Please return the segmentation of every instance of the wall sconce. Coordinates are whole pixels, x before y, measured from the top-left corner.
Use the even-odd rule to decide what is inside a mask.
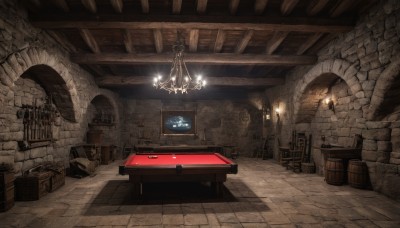
[[[266,108],[265,111],[264,116],[266,120],[270,120],[271,118],[271,112],[269,108]]]
[[[275,111],[278,118],[279,118],[280,113],[280,109],[278,108],[276,108]]]
[[[334,104],[333,100],[329,97],[330,98],[326,98],[325,101],[325,102],[328,106],[329,110],[335,111],[334,110]]]

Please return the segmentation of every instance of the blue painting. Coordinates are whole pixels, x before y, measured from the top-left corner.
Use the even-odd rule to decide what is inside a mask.
[[[196,111],[185,110],[183,111],[162,111],[162,134],[181,135],[195,135],[196,133],[196,123],[195,119]]]
[[[179,116],[171,116],[165,119],[164,126],[169,130],[173,132],[180,133],[184,133],[191,130],[192,128],[192,119],[188,117],[177,115]]]

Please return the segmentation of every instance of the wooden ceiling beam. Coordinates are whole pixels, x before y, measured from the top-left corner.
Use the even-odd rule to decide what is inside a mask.
[[[214,45],[213,49],[214,53],[219,53],[221,51],[225,40],[226,34],[224,30],[219,29],[217,33],[216,39]]]
[[[26,0],[28,1],[23,1],[24,7],[25,5],[28,9],[29,10],[33,12],[37,13],[41,10],[42,6],[42,4],[40,0]]]
[[[81,1],[85,8],[89,10],[90,12],[95,13],[97,12],[97,6],[95,0],[81,0]]]
[[[110,2],[113,7],[115,12],[120,13],[122,13],[123,9],[123,0],[110,0]]]
[[[259,78],[237,77],[206,77],[207,85],[232,86],[271,86],[280,85],[284,84],[285,80],[281,77],[265,78]],[[108,75],[106,76],[97,78],[96,83],[100,86],[105,86],[103,87],[112,86],[119,86],[140,85],[147,84],[151,85],[153,81],[153,77],[149,76],[124,76]]]
[[[230,54],[226,53],[211,54],[185,53],[185,63],[202,64],[217,64],[246,65],[250,64],[265,65],[290,66],[316,64],[317,56],[307,56],[277,55],[253,54]],[[84,54],[71,54],[71,60],[76,63],[81,64],[138,64],[147,63],[145,64],[154,63],[170,63],[172,58],[172,54],[119,54],[113,53],[91,54],[88,53]]]
[[[147,13],[145,14],[149,13],[149,0],[139,0],[141,1],[142,13]]]
[[[178,30],[199,29],[204,29],[208,30],[224,28],[228,28],[231,30],[244,30],[267,31],[284,31],[307,32],[340,33],[350,31],[354,25],[350,25],[351,21],[347,20],[341,24],[331,24],[332,19],[325,20],[316,18],[302,23],[302,20],[296,21],[296,19],[292,20],[292,17],[286,17],[290,19],[285,22],[267,23],[260,22],[256,23],[248,22],[241,22],[239,23],[211,21],[207,20],[214,17],[201,16],[206,22],[190,22],[190,20],[185,20],[185,16],[181,15],[180,16],[184,22],[168,22],[167,18],[165,22],[159,23],[161,22],[150,21],[150,16],[148,21],[134,21],[130,22],[116,21],[57,21],[53,20],[45,21],[33,21],[32,24],[37,27],[45,29],[81,28],[100,29],[174,29]],[[198,20],[199,17],[194,18],[190,17],[194,20]],[[327,24],[323,24],[323,22],[331,22]],[[252,21],[256,21],[258,20],[253,18]],[[313,23],[322,23],[320,24],[311,24]],[[343,23],[347,23],[344,26]]]
[[[58,8],[64,11],[65,12],[69,12],[70,10],[68,5],[66,1],[64,0],[53,0],[52,3]]]
[[[311,1],[307,8],[307,14],[311,16],[313,16],[321,12],[326,6],[329,1],[330,0],[315,0]]]
[[[124,41],[125,48],[127,52],[128,53],[135,53],[135,51],[133,45],[133,41],[129,30],[124,30],[124,35],[123,33]]]
[[[57,31],[49,30],[46,32],[52,37],[59,43],[60,43],[62,47],[63,47],[68,51],[72,53],[76,53],[78,52],[77,48],[73,45],[66,39],[64,34],[61,31]]]
[[[197,0],[197,13],[202,14],[204,14],[205,13],[207,8],[207,4],[208,0]]]
[[[249,30],[244,33],[242,38],[240,42],[238,44],[235,49],[235,53],[238,54],[243,53],[243,52],[247,46],[252,37],[254,33],[254,31],[253,30]]]
[[[190,30],[189,37],[189,48],[190,52],[196,52],[198,47],[199,31],[198,29],[192,29],[194,30]]]
[[[182,0],[173,0],[172,5],[172,13],[175,14],[180,14],[181,12]]]
[[[281,12],[283,15],[287,15],[291,14],[291,13],[296,6],[299,0],[283,0],[281,6]]]
[[[157,53],[162,53],[163,49],[163,42],[162,33],[160,29],[154,29],[153,32],[155,47]]]
[[[92,52],[97,54],[101,53],[100,49],[95,39],[91,33],[89,29],[79,29],[79,32],[84,41],[87,45],[92,51]]]
[[[254,6],[254,11],[256,15],[260,15],[264,13],[266,7],[268,2],[268,0],[256,0]]]
[[[336,34],[327,34],[314,45],[307,50],[306,53],[315,54],[321,49],[326,46],[329,42],[337,38],[338,35]]]
[[[299,48],[297,52],[297,55],[302,55],[304,53],[318,41],[323,35],[323,33],[317,33],[315,34],[314,34],[307,39],[305,43],[302,44]]]
[[[289,33],[290,32],[275,32],[274,34],[268,42],[266,48],[266,53],[269,55],[271,55],[279,46],[282,43]]]
[[[335,17],[337,17],[344,13],[344,12],[348,10],[353,6],[355,1],[353,0],[339,0],[336,5],[332,8],[330,12],[330,16],[334,18]]]
[[[229,11],[231,15],[235,15],[237,12],[238,7],[240,2],[240,0],[230,0],[229,9]]]

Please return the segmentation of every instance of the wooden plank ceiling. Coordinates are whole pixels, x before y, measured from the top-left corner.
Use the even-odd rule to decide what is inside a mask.
[[[183,34],[185,41],[185,60],[191,74],[203,74],[211,86],[261,88],[283,84],[285,75],[296,66],[313,64],[317,61],[316,52],[342,33],[352,29],[359,14],[368,9],[377,0],[220,0],[25,0],[25,5],[29,10],[29,17],[34,26],[44,29],[71,53],[71,60],[79,64],[96,76],[97,83],[102,87],[123,89],[132,86],[150,86],[153,76],[159,74],[168,75],[172,58],[172,46],[176,41],[178,31]]]

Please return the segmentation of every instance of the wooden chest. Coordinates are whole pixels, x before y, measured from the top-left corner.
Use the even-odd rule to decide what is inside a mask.
[[[51,169],[52,174],[50,178],[50,192],[52,192],[56,190],[65,184],[65,169],[63,165],[61,166],[59,166],[56,168]]]
[[[0,172],[0,212],[8,210],[13,207],[14,203],[14,173],[6,172]]]
[[[15,199],[19,201],[26,201],[37,200],[47,194],[51,189],[51,184],[50,180],[52,176],[52,171],[46,171],[42,172],[32,172],[25,176],[16,177],[15,182],[16,194]]]

